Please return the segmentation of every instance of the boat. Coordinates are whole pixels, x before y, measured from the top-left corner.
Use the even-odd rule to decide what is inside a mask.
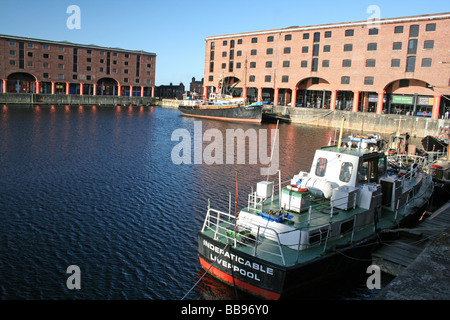
[[[219,93],[211,93],[207,101],[198,99],[196,100],[183,100],[183,103],[179,105],[178,109],[186,116],[237,122],[257,123],[261,123],[262,119],[262,109],[263,107],[261,102],[257,102],[249,104],[246,104],[244,98],[234,97]]]
[[[274,300],[288,298],[305,288],[311,288],[329,277],[336,277],[362,259],[370,257],[371,250],[396,229],[417,223],[426,210],[433,192],[433,182],[427,158],[415,155],[401,154],[388,155],[384,152],[370,147],[364,148],[361,144],[356,148],[342,145],[342,128],[338,144],[316,150],[309,172],[301,171],[283,184],[278,170],[278,182],[267,179],[256,184],[256,190],[252,189],[248,196],[247,206],[231,213],[231,196],[228,211],[212,208],[209,201],[203,226],[198,234],[198,258],[203,269],[218,279],[258,298]]]
[[[436,136],[429,135],[424,137],[421,141],[424,148],[426,152],[435,151],[433,152],[443,151],[443,150],[448,148],[450,137],[450,128],[446,127],[440,127],[438,133],[438,135]]]
[[[267,123],[278,123],[276,122],[283,123],[291,123],[291,120],[290,115],[286,114],[269,112],[268,111],[264,111],[262,114],[262,122]]]

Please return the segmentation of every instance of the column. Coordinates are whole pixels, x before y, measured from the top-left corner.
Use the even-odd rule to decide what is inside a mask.
[[[51,94],[55,94],[55,83],[53,80],[51,83]]]
[[[35,81],[35,93],[39,94],[40,92],[40,83],[39,81]]]
[[[352,111],[354,112],[358,112],[359,98],[359,96],[360,92],[358,91],[354,91],[353,94],[354,94],[353,97],[353,106]]]
[[[332,90],[331,93],[330,110],[336,110],[336,104],[337,94],[337,90]]]
[[[145,87],[141,86],[140,91],[140,96],[143,97],[144,97],[144,88]]]
[[[83,91],[84,87],[83,89],[83,83],[81,83],[79,84],[80,88],[80,95],[83,95]]]
[[[242,95],[243,99],[244,97],[244,104],[246,103],[247,99],[247,88],[245,85],[243,88]]]
[[[384,96],[384,92],[379,92],[378,95],[377,105],[376,114],[382,114],[383,112],[383,104]]]
[[[97,85],[95,82],[93,85],[93,95],[96,96],[97,89]]]
[[[65,92],[67,96],[68,94],[69,96],[69,82],[66,82]]]
[[[2,92],[5,93],[7,92],[7,79],[2,79]]]
[[[441,99],[441,95],[435,95],[434,97],[434,101],[433,105],[431,118],[434,119],[439,119],[440,105]]]
[[[122,85],[118,84],[118,96],[121,96],[121,86]]]
[[[259,88],[258,89],[257,102],[261,102],[262,100],[262,94],[263,88],[261,87]]]
[[[275,88],[274,91],[274,97],[273,106],[278,106],[279,92],[279,88]]]
[[[203,99],[206,100],[208,99],[208,88],[207,86],[203,86]],[[154,91],[154,87],[152,87],[152,96],[153,98]]]
[[[155,97],[155,88],[156,87],[152,86],[151,91],[151,97]]]
[[[129,96],[132,97],[133,95],[133,87],[134,86],[130,85],[130,91]]]
[[[291,105],[291,107],[296,107],[297,93],[298,88],[296,87],[292,89]]]

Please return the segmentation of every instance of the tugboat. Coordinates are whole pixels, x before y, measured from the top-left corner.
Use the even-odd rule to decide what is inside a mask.
[[[342,146],[342,129],[338,144],[317,149],[309,172],[300,172],[292,177],[286,186],[281,186],[281,174],[278,170],[278,185],[268,179],[257,183],[256,188],[248,196],[247,207],[233,213],[214,209],[209,204],[203,226],[198,235],[198,254],[201,266],[210,274],[228,284],[259,298],[268,299],[281,299],[319,282],[325,277],[339,274],[356,263],[354,259],[369,256],[371,250],[390,230],[416,223],[425,211],[433,191],[433,184],[430,167],[426,158],[415,155],[398,154],[389,156],[382,151],[369,148]]]

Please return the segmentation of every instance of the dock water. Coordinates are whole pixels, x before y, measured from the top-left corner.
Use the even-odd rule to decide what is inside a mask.
[[[380,267],[381,271],[396,277],[376,296],[374,300],[450,300],[450,201],[422,221],[414,228],[400,231],[399,238],[392,242],[387,243],[372,254],[372,263]]]

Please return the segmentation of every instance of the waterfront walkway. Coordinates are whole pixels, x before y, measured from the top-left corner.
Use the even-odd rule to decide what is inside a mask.
[[[424,240],[425,246],[411,263],[375,297],[375,300],[446,300],[450,299],[450,201],[440,209],[437,210],[429,217],[412,230],[421,234]],[[407,260],[402,257],[397,250],[397,259]],[[389,247],[384,254],[386,258],[389,254]],[[394,251],[399,249],[394,245],[391,247]],[[410,251],[414,256],[414,249]],[[377,253],[380,257],[384,253]],[[417,251],[421,246],[416,246]]]

